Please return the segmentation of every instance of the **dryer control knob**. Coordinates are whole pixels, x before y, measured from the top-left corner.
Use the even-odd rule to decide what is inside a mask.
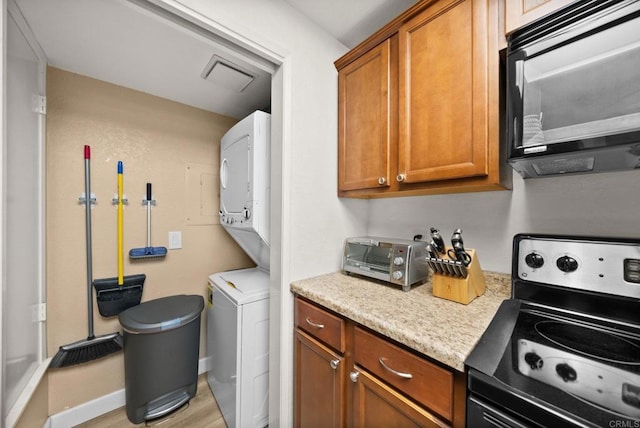
[[[243,218],[246,220],[250,219],[251,215],[251,211],[247,208],[246,207],[243,211]]]

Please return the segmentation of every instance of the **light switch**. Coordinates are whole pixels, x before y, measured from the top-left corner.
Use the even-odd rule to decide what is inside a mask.
[[[182,247],[182,232],[180,231],[170,231],[168,234],[168,241],[169,245],[168,249],[181,249]]]

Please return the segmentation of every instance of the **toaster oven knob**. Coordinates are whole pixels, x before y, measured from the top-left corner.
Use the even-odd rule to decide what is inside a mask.
[[[393,261],[394,265],[398,266],[402,266],[404,263],[404,258],[400,257],[395,257]]]
[[[565,255],[557,259],[556,264],[558,268],[559,269],[564,272],[567,273],[577,270],[578,266],[578,262],[573,258]]]
[[[402,279],[403,277],[403,272],[399,271],[393,271],[391,275],[393,279],[398,280]]]

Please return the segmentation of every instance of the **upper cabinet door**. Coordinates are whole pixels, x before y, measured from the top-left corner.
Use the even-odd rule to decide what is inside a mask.
[[[489,0],[459,0],[438,2],[404,24],[399,31],[399,179],[407,183],[415,183],[487,175],[488,129],[488,25]]]
[[[393,94],[391,70],[391,40],[386,40],[339,71],[339,82],[338,124],[339,128],[338,187],[340,191],[358,189],[385,187],[389,186],[390,178],[391,144],[394,121],[391,116],[391,98]]]
[[[505,6],[505,31],[507,34],[527,24],[564,6],[575,0],[507,0]]]

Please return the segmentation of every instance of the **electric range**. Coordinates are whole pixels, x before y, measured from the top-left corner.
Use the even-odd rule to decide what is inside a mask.
[[[514,237],[512,271],[512,297],[502,303],[496,315],[465,363],[468,371],[467,427],[474,427],[640,427],[640,240],[547,235],[521,235]]]

